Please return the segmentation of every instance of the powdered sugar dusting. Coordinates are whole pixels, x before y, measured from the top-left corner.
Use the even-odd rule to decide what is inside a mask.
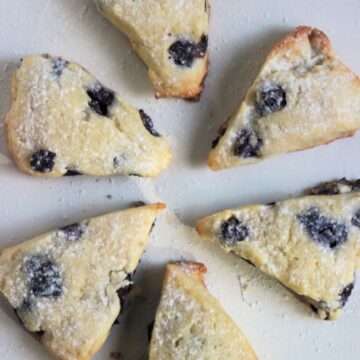
[[[84,354],[94,351],[94,346],[105,337],[119,313],[120,307],[117,289],[130,285],[127,276],[134,271],[146,245],[148,234],[157,213],[156,205],[106,215],[83,222],[84,232],[81,237],[73,241],[63,236],[59,236],[59,231],[54,231],[4,251],[1,256],[0,273],[0,288],[2,293],[15,309],[27,328],[34,332],[44,331],[41,340],[56,356],[71,359],[77,359],[77,353]]]
[[[53,167],[46,172],[46,176],[62,176],[69,170],[91,175],[134,174],[145,176],[155,176],[169,164],[171,157],[169,146],[162,137],[154,137],[147,131],[142,122],[138,111],[121,99],[118,94],[112,95],[105,114],[99,113],[102,99],[94,97],[92,89],[92,98],[88,97],[91,88],[99,92],[103,89],[96,79],[78,65],[57,58],[33,56],[24,59],[14,78],[14,102],[8,118],[8,136],[13,156],[21,169],[36,175],[41,174],[41,167],[35,170],[30,160],[35,152],[42,150],[50,151],[55,155]],[[106,96],[105,90],[96,96]],[[121,163],[114,160],[120,157],[123,161]]]

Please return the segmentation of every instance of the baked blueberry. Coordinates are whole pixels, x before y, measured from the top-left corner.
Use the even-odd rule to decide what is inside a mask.
[[[248,237],[249,233],[248,227],[239,221],[235,216],[231,216],[228,220],[222,223],[220,230],[220,236],[223,241],[227,244],[229,245],[233,245],[237,242],[243,241]]]
[[[272,86],[265,86],[259,94],[259,98],[257,104],[257,110],[261,116],[265,116],[271,113],[279,111],[283,109],[287,104],[286,93],[284,89],[280,86],[270,85]]]
[[[90,98],[89,104],[90,108],[98,114],[102,116],[108,116],[108,108],[113,104],[115,97],[113,91],[103,87],[99,82],[92,87],[87,90],[87,93]]]
[[[121,309],[121,313],[123,311],[126,297],[132,289],[133,287],[133,283],[131,282],[133,274],[128,274],[126,278],[127,281],[129,282],[128,285],[122,287],[117,290],[117,293],[120,300]]]
[[[302,225],[304,226],[306,231],[314,241],[324,246],[326,246],[332,249],[345,243],[347,239],[347,230],[345,225],[340,223],[321,214],[315,207],[311,207],[305,212],[301,214],[297,215],[297,218]]]
[[[255,132],[247,129],[242,129],[238,134],[237,138],[234,144],[234,154],[243,158],[258,157],[262,143],[261,139],[259,139]]]
[[[201,58],[205,57],[208,46],[208,36],[204,35],[203,34],[200,41],[196,46],[195,53],[195,57],[197,58]]]
[[[360,209],[356,211],[351,220],[352,225],[357,227],[360,228]]]
[[[67,66],[68,66],[69,62],[61,58],[54,58],[52,61],[52,66],[53,74],[58,77],[60,77]]]
[[[85,228],[85,233],[77,243],[69,243],[59,237],[60,230],[70,240],[74,241],[82,232],[78,223],[40,235],[21,244],[17,244],[5,251],[0,251],[0,295],[16,310],[26,329],[38,335],[37,330],[44,330],[45,334],[41,342],[55,359],[76,359],[91,360],[104,341],[114,321],[119,316],[120,302],[116,292],[122,287],[119,294],[122,299],[129,290],[131,283],[131,276],[135,271],[146,245],[151,225],[160,211],[165,208],[165,204],[157,203],[145,207],[113,212],[94,218],[81,221]],[[96,332],[90,327],[95,321]]]
[[[341,178],[341,179],[333,181],[323,183],[317,186],[310,189],[309,192],[310,195],[337,195],[343,193],[349,193],[356,192],[360,191],[360,179],[354,180],[348,180],[345,178]]]
[[[160,137],[161,136],[154,128],[154,126],[151,117],[145,113],[141,108],[139,111],[140,116],[144,126],[148,131],[150,134],[156,137]]]
[[[192,42],[187,40],[181,39],[183,40],[178,40],[171,45],[169,49],[169,52],[170,56],[173,60],[176,65],[181,66],[191,67],[195,57],[194,55],[195,51],[195,44]]]
[[[27,259],[25,264],[26,274],[29,283],[28,283],[30,294],[38,298],[57,298],[63,294],[63,283],[58,266],[52,261],[47,257],[43,255],[34,255]]]
[[[55,164],[56,153],[53,152],[45,149],[42,149],[37,151],[31,156],[30,163],[32,169],[38,172],[45,173],[51,172]]]
[[[59,229],[58,234],[59,237],[66,240],[70,242],[74,242],[80,239],[83,235],[85,231],[85,225],[76,223],[61,228]]]
[[[201,38],[200,42],[196,44],[190,40],[182,39],[176,41],[170,46],[169,50],[170,58],[172,58],[175,64],[179,66],[191,67],[196,57],[197,58],[203,58],[206,53],[208,45],[208,38],[205,34]]]
[[[340,303],[342,307],[347,303],[348,299],[350,296],[354,287],[354,283],[351,283],[345,287],[340,293],[339,295],[340,297]]]
[[[22,302],[19,309],[16,310],[16,314],[18,310],[23,311],[29,311],[31,309],[32,305],[33,305],[31,300],[29,298],[25,298]]]
[[[356,179],[358,180],[350,181],[348,182],[350,182],[352,187],[351,190],[352,192],[356,192],[360,191],[360,179]]]

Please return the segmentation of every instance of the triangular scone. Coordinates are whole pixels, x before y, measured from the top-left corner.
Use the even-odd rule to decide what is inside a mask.
[[[15,310],[27,329],[35,334],[44,347],[58,360],[88,360],[101,347],[120,311],[121,297],[131,283],[131,276],[137,265],[146,245],[150,231],[157,215],[166,205],[159,203],[108,214],[65,227],[40,236],[16,246],[5,249],[0,253],[0,292]]]
[[[175,0],[94,0],[100,12],[127,36],[134,50],[147,66],[149,76],[153,84],[156,97],[179,97],[191,99],[196,99],[203,89],[203,83],[208,70],[208,35],[210,8],[207,0],[179,1]]]
[[[197,221],[197,230],[202,238],[216,242],[227,252],[235,253],[269,275],[275,278],[310,304],[322,319],[336,319],[349,298],[354,285],[355,271],[360,264],[360,181],[352,182],[343,181],[332,183],[314,189],[309,196],[292,199],[266,205],[251,205],[231,210],[227,210]]]
[[[153,127],[152,119],[142,110],[138,110],[122,100],[117,93],[102,86],[92,75],[79,65],[62,59],[46,55],[26,57],[14,74],[12,80],[12,107],[5,120],[9,150],[14,159],[21,170],[36,176],[54,177],[81,174],[100,176],[117,174],[136,175],[150,177],[155,176],[167,167],[172,157],[168,144]]]
[[[328,143],[336,139],[353,135],[360,127],[360,79],[355,75],[334,56],[329,39],[318,29],[307,27],[299,27],[276,45],[269,54],[259,74],[248,91],[243,102],[222,128],[219,136],[214,142],[209,157],[209,166],[214,170],[218,170],[256,162],[273,155],[304,149]]]
[[[187,262],[181,262],[167,265],[161,300],[157,312],[150,345],[149,360],[196,360],[200,359],[215,360],[223,359],[232,360],[256,360],[257,358],[251,346],[243,334],[222,308],[216,299],[206,289],[203,277],[207,270],[204,264]]]

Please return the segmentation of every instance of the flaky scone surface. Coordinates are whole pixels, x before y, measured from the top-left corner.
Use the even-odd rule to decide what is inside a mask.
[[[25,172],[35,176],[54,177],[79,174],[101,176],[119,174],[153,177],[166,168],[171,160],[172,155],[168,144],[154,128],[151,118],[142,110],[138,110],[122,100],[118,94],[102,85],[93,76],[80,66],[61,58],[46,56],[27,56],[12,76],[12,105],[5,122],[9,151],[20,169]]]
[[[215,360],[221,359],[238,360],[256,360],[257,358],[251,346],[245,337],[232,320],[225,313],[218,302],[206,289],[204,282],[204,275],[207,270],[203,264],[187,262],[182,262],[167,265],[161,300],[157,312],[150,347],[150,360],[196,360],[200,359]]]
[[[336,139],[353,135],[360,127],[360,79],[334,56],[329,39],[324,33],[317,29],[309,27],[299,27],[276,45],[269,54],[259,74],[250,88],[240,106],[221,129],[219,137],[214,141],[209,157],[209,166],[214,170],[218,170],[256,162],[274,155],[308,148],[328,143]]]
[[[231,210],[226,210],[197,221],[197,230],[202,238],[216,242],[227,252],[233,252],[251,263],[262,271],[278,280],[284,285],[300,296],[314,308],[322,319],[336,319],[350,296],[354,285],[356,268],[360,265],[360,193],[356,181],[353,186],[344,182],[325,185],[313,190],[314,195],[287,200],[267,205],[251,205]]]
[[[208,70],[208,35],[210,8],[208,0],[195,0],[189,1],[167,0],[94,0],[100,12],[106,17],[129,38],[131,44],[135,51],[148,67],[148,74],[153,84],[156,97],[179,97],[191,99],[196,99],[203,89],[203,82]]]
[[[158,213],[165,207],[162,203],[151,205],[108,214],[55,230],[15,246],[4,249],[0,254],[0,293],[15,310],[27,330],[34,333],[44,347],[58,360],[89,360],[104,342],[120,311],[120,299],[116,291],[129,286],[130,276],[134,272],[146,245],[152,226]]]

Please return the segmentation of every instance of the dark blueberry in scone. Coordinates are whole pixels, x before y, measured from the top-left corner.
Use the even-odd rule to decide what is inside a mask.
[[[42,149],[37,151],[31,156],[30,163],[32,169],[38,172],[45,173],[51,172],[55,164],[56,153],[53,152],[45,149]]]
[[[128,282],[128,284],[127,285],[120,288],[117,291],[118,296],[120,300],[121,310],[121,312],[123,312],[125,303],[125,299],[126,297],[132,289],[133,288],[133,284],[132,280],[133,274],[128,274],[126,278],[126,279]]]
[[[242,129],[238,134],[237,138],[234,144],[234,154],[243,158],[258,157],[262,143],[261,139],[259,139],[255,132],[247,129]]]
[[[220,234],[219,234],[223,242],[230,245],[234,245],[236,242],[243,241],[248,237],[249,233],[248,227],[239,221],[235,216],[231,216],[228,220],[222,223],[220,230]]]
[[[208,36],[204,35],[201,38],[200,42],[197,45],[195,51],[195,57],[197,58],[201,58],[205,57],[208,46]]]
[[[305,212],[301,214],[297,215],[297,218],[304,227],[306,231],[314,241],[318,243],[328,247],[332,249],[345,243],[347,239],[347,230],[345,225],[338,222],[332,219],[330,219],[321,214],[316,208],[312,207]]]
[[[59,237],[66,240],[70,242],[74,242],[80,239],[84,233],[85,231],[85,225],[76,223],[61,228],[59,229],[58,234]]]
[[[121,287],[120,295],[122,299],[128,291],[132,283],[130,275],[134,273],[147,243],[151,226],[159,212],[165,208],[165,204],[157,203],[151,205],[109,213],[95,218],[84,220],[80,223],[86,226],[85,232],[77,242],[69,242],[59,237],[59,228],[24,242],[0,251],[0,294],[17,313],[27,330],[38,336],[38,331],[45,331],[40,342],[55,359],[70,360],[91,360],[105,340],[113,324],[120,312],[120,302],[117,292]],[[73,241],[81,234],[78,223],[61,229],[68,238]]]
[[[28,311],[30,310],[32,306],[32,302],[29,298],[25,298],[22,302],[19,310],[24,311]],[[21,319],[20,320],[21,322]]]
[[[357,227],[360,228],[360,209],[358,210],[357,210],[355,214],[353,216],[351,220],[352,225]]]
[[[53,74],[58,77],[60,77],[67,66],[68,66],[69,62],[61,58],[56,58],[52,60],[52,64]]]
[[[309,192],[310,195],[335,195],[356,192],[360,191],[360,179],[354,180],[348,180],[345,178],[341,178],[341,179],[333,181],[322,183],[319,185],[310,189]]]
[[[51,260],[47,257],[43,255],[34,255],[27,259],[25,265],[26,275],[29,283],[28,283],[30,294],[38,298],[57,298],[63,294],[63,283],[58,266]]]
[[[154,126],[151,117],[145,113],[141,108],[139,111],[140,116],[144,126],[148,131],[151,134],[156,137],[160,137],[161,136],[154,128]]]
[[[154,177],[167,167],[172,158],[172,152],[165,138],[151,136],[141,122],[138,110],[125,100],[116,101],[121,96],[104,86],[89,72],[80,65],[58,57],[42,56],[27,56],[12,76],[12,86],[13,92],[11,109],[6,116],[6,134],[9,151],[19,169],[31,175],[48,178],[81,175],[100,176],[123,175],[129,172],[136,172],[145,177]],[[111,166],[115,156],[122,156],[123,160],[119,166]],[[168,61],[166,55],[164,61]]]
[[[354,226],[360,226],[360,192],[349,192],[349,183],[341,183],[338,195],[329,195],[305,196],[297,198],[278,201],[274,204],[252,204],[233,209],[228,209],[201,219],[196,224],[196,230],[203,239],[218,243],[228,253],[234,253],[240,258],[249,260],[258,268],[279,281],[288,289],[295,293],[297,297],[311,305],[321,319],[336,320],[341,313],[342,308],[351,294],[354,284],[354,275],[359,263],[359,249],[360,229]],[[223,241],[227,233],[236,233],[234,229],[242,225],[246,225],[248,236],[244,241]]]
[[[265,86],[260,93],[257,102],[256,106],[258,111],[261,116],[265,116],[271,113],[279,111],[283,109],[287,105],[286,94],[284,89],[280,86],[270,85],[272,86]]]
[[[340,297],[340,303],[342,307],[344,307],[348,300],[348,299],[350,296],[354,287],[354,283],[351,283],[345,287],[341,292],[339,295]]]
[[[190,40],[182,39],[176,41],[170,46],[169,50],[170,58],[172,58],[175,64],[179,66],[191,67],[196,57],[197,58],[203,58],[206,53],[208,45],[208,38],[205,34],[201,38],[200,43],[196,44]]]
[[[356,192],[360,191],[360,179],[356,179],[358,180],[350,181],[351,185],[351,190],[352,192]]]
[[[171,57],[176,65],[181,66],[191,67],[194,60],[195,47],[194,43],[187,40],[178,40],[172,44],[169,49],[169,53]]]
[[[98,114],[102,116],[108,116],[108,108],[113,104],[115,97],[113,91],[110,90],[102,86],[101,84],[97,83],[92,87],[87,90],[87,93],[90,98],[89,104],[90,108]]]

